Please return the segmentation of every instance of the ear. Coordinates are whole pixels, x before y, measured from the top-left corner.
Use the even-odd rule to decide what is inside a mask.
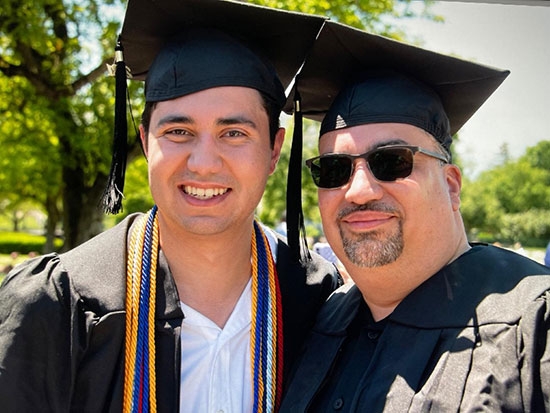
[[[279,128],[275,136],[274,144],[273,146],[270,164],[270,171],[269,169],[270,176],[274,172],[280,157],[282,146],[284,142],[285,132],[285,128]]]
[[[449,193],[449,197],[454,211],[458,211],[460,207],[460,197],[462,182],[462,178],[460,170],[456,165],[450,164],[445,166],[446,170],[446,180]]]
[[[144,128],[143,125],[140,124],[139,126],[139,130],[141,143],[142,148],[146,158],[148,157],[148,147],[147,143],[148,141],[146,133]]]

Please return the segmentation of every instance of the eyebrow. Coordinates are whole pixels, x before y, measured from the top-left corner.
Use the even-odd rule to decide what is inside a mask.
[[[182,124],[190,124],[194,123],[193,119],[190,117],[182,115],[168,115],[158,120],[155,126],[156,128],[163,126],[167,124],[173,124],[177,123]]]
[[[391,139],[386,141],[380,142],[377,143],[372,149],[386,146],[393,145],[398,145],[409,144],[405,140],[397,138],[393,139]]]
[[[217,124],[221,126],[228,126],[235,125],[244,124],[256,129],[258,128],[255,122],[251,120],[244,116],[232,116],[225,118],[221,118],[216,121]],[[156,127],[160,127],[169,124],[193,124],[194,122],[193,118],[183,115],[168,115],[158,120]]]
[[[255,122],[249,119],[244,116],[236,116],[232,117],[222,118],[217,121],[217,124],[221,126],[227,126],[243,124],[247,125],[255,129],[257,129],[258,128]]]

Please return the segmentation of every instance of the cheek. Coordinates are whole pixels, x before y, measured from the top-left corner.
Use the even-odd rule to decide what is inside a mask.
[[[332,191],[320,190],[318,193],[318,200],[320,212],[323,224],[325,228],[325,232],[331,231],[331,228],[335,227],[337,218],[339,201],[336,196],[336,191]]]
[[[327,192],[322,190],[318,190],[318,204],[321,214],[324,214],[329,209],[330,205],[330,197]]]
[[[151,151],[149,154],[148,163],[149,179],[151,183],[154,183],[152,177],[162,175],[166,168],[167,163],[165,159],[157,152]]]
[[[170,169],[171,166],[181,162],[187,158],[182,146],[171,142],[160,140],[156,140],[150,143],[149,147],[148,160],[150,167],[156,170]]]
[[[439,180],[425,187],[430,189],[421,193],[423,195],[419,197],[409,197],[410,202],[407,205],[407,217],[406,222],[410,224],[418,229],[420,223],[424,223],[426,233],[437,233],[448,225],[452,215],[452,204],[450,195],[447,187],[444,181]]]
[[[250,151],[244,152],[235,151],[224,156],[224,163],[228,169],[230,169],[234,174],[246,177],[246,176],[251,177],[256,176],[258,180],[265,175],[269,175],[271,163],[270,162],[270,157],[263,153],[255,153]]]

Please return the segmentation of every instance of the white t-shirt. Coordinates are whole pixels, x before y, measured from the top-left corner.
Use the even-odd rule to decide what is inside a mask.
[[[223,330],[209,319],[187,305],[180,303],[185,316],[182,323],[181,336],[181,362],[180,413],[232,413],[251,412],[253,405],[252,376],[250,354],[251,304],[251,280],[249,280]],[[275,260],[277,241],[275,235],[268,229],[264,228]]]

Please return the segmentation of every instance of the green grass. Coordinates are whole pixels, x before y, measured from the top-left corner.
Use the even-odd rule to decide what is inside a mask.
[[[14,251],[24,254],[27,254],[31,252],[38,252],[43,251],[46,240],[46,236],[20,232],[10,232],[0,231],[0,253],[5,254],[10,254]],[[62,240],[57,238],[54,240],[55,248],[58,249],[62,247]]]
[[[5,254],[0,254],[0,284],[7,273],[11,268],[20,263],[32,257],[33,254],[30,255],[26,254],[19,254],[15,255]]]

